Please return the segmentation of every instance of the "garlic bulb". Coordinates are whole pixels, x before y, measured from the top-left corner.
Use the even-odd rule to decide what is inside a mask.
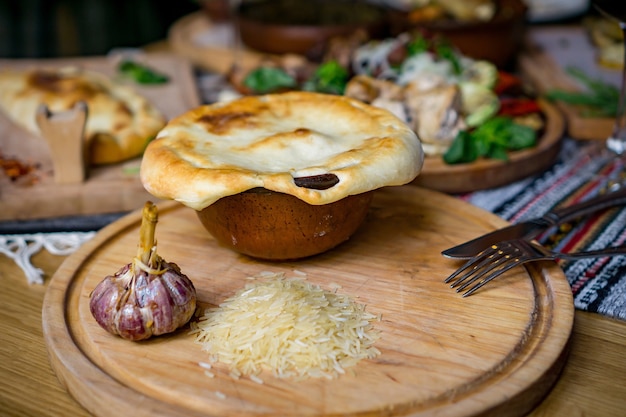
[[[187,323],[194,314],[196,307],[196,290],[190,279],[182,273],[177,264],[164,261],[156,252],[155,230],[158,219],[157,208],[153,203],[149,202],[144,205],[137,256],[113,275],[105,277],[96,287],[90,295],[90,311],[100,326],[111,333],[133,341],[143,340],[154,336],[172,332]]]

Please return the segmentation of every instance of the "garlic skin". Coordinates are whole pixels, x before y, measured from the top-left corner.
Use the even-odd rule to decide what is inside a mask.
[[[125,339],[137,341],[172,332],[187,323],[194,314],[196,307],[196,291],[191,281],[180,270],[176,264],[163,261],[161,265],[163,272],[157,275],[148,273],[144,270],[134,271],[133,264],[127,264],[112,276],[108,276],[98,284],[91,295],[90,306],[91,313],[99,324],[110,333],[118,335]]]
[[[156,207],[149,201],[144,208],[140,233],[141,237],[137,256],[128,264],[124,266],[113,275],[106,276],[95,288],[90,295],[90,309],[91,313],[100,326],[110,333],[132,341],[137,341],[172,332],[184,325],[190,320],[196,310],[196,290],[191,280],[183,274],[177,264],[166,262],[156,252],[156,243],[154,239],[154,233],[157,221]]]

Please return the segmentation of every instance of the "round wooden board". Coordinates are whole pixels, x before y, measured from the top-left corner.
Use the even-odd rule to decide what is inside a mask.
[[[553,105],[542,99],[540,104],[545,116],[546,122],[544,133],[539,140],[537,146],[520,151],[510,152],[508,161],[489,159],[482,159],[472,163],[452,165],[446,164],[441,157],[426,157],[422,171],[412,184],[448,193],[465,193],[502,186],[548,169],[554,162],[561,148],[565,124],[564,118],[560,111]]]
[[[506,224],[499,217],[441,193],[410,186],[379,189],[365,224],[352,239],[324,254],[300,261],[277,263],[255,261],[219,246],[201,226],[193,210],[171,202],[160,205],[160,218],[157,228],[158,253],[167,261],[176,262],[195,284],[202,307],[218,304],[249,282],[246,278],[267,271],[292,273],[306,272],[306,279],[329,290],[339,283],[339,292],[356,298],[369,312],[383,315],[375,324],[382,337],[375,343],[382,355],[361,362],[336,379],[310,379],[303,381],[276,378],[269,372],[262,373],[263,385],[244,377],[236,381],[222,365],[214,366],[215,378],[208,378],[198,363],[209,359],[186,329],[139,343],[127,341],[104,332],[89,313],[89,295],[98,282],[130,261],[136,252],[141,214],[138,210],[105,228],[62,264],[51,280],[43,304],[43,330],[52,365],[62,384],[83,406],[96,416],[120,416],[132,409],[135,416],[448,416],[523,416],[536,405],[555,382],[564,363],[574,314],[571,290],[561,269],[552,262],[539,262],[526,268],[516,268],[468,298],[463,298],[442,282],[460,263],[440,256],[441,250]]]

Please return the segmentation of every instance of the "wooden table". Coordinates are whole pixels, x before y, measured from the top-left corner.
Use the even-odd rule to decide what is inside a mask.
[[[7,257],[0,255],[0,416],[83,416],[88,414],[62,387],[50,367],[42,332],[41,311],[46,285],[28,285],[22,271]],[[570,357],[561,377],[552,391],[531,416],[546,416],[565,415],[569,417],[586,416],[623,416],[626,408],[626,386],[624,378],[626,374],[626,322],[608,319],[596,314],[577,312],[571,346]],[[34,265],[44,270],[48,280],[63,261],[65,257],[52,255],[43,251],[32,258]]]
[[[24,275],[11,259],[0,254],[0,416],[38,416],[89,416],[88,412],[67,393],[50,367],[42,332],[41,312],[43,300],[47,285],[28,285]],[[577,311],[572,335],[570,356],[559,380],[547,397],[529,416],[535,417],[544,416],[590,417],[623,416],[626,409],[626,321],[612,320],[599,315]],[[43,251],[32,257],[33,264],[43,270],[48,280],[65,259]],[[158,51],[169,48],[160,42],[151,48]]]

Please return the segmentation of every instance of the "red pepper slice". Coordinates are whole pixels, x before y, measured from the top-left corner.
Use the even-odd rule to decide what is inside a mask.
[[[496,84],[494,88],[494,92],[499,95],[503,94],[507,92],[521,89],[522,84],[522,80],[517,76],[513,74],[499,70],[498,73],[498,78]]]
[[[499,115],[504,115],[513,117],[516,116],[520,116],[528,114],[541,112],[541,108],[536,100],[528,98],[500,98],[500,104]]]

